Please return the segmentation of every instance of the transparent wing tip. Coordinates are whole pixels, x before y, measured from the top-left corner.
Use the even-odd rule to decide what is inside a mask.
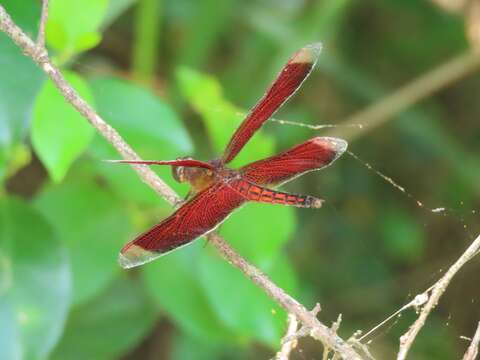
[[[293,57],[291,61],[295,63],[313,63],[316,61],[320,54],[323,46],[322,43],[318,42],[318,43],[309,44],[298,51]]]
[[[348,142],[344,140],[339,138],[328,137],[326,138],[333,147],[335,151],[338,155],[336,156],[340,156],[341,155],[347,150],[348,146]]]
[[[314,139],[316,140],[314,141],[325,144],[325,142],[327,142],[332,151],[336,154],[335,155],[331,162],[335,161],[338,158],[346,151],[348,147],[348,143],[344,140],[339,138],[329,137],[318,137]]]
[[[149,262],[163,255],[162,253],[152,252],[144,249],[137,245],[133,244],[128,244],[122,250],[119,255],[118,260],[119,263],[122,268],[127,269],[139,266]]]

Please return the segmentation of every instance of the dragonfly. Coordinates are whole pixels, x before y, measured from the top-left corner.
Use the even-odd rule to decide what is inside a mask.
[[[125,245],[120,251],[119,262],[123,268],[132,268],[149,262],[173,250],[189,244],[196,239],[216,229],[233,211],[249,201],[292,206],[302,208],[320,208],[324,200],[310,195],[301,195],[275,190],[279,186],[308,172],[325,168],[343,154],[347,148],[347,142],[342,139],[330,137],[315,137],[278,154],[249,164],[237,169],[228,168],[227,164],[233,160],[259,128],[293,95],[312,71],[321,51],[321,43],[315,43],[306,46],[293,54],[265,94],[251,110],[232,136],[221,157],[208,161],[202,161],[187,157],[164,161],[150,160],[111,160],[118,163],[171,166],[174,179],[179,182],[188,182],[191,187],[191,196],[169,216]]]

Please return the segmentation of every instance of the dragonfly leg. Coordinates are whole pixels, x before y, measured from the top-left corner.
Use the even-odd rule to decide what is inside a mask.
[[[197,192],[196,192],[191,189],[184,198],[179,198],[173,205],[173,207],[175,210],[179,208],[189,201]]]

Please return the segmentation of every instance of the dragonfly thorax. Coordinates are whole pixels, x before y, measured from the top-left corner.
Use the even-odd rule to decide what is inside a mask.
[[[193,192],[198,192],[210,186],[215,182],[222,181],[227,181],[238,179],[240,176],[238,170],[233,170],[226,167],[223,164],[220,160],[212,160],[208,162],[212,165],[213,169],[208,169],[200,167],[180,166],[172,166],[172,173],[174,178],[178,183],[187,182],[191,185]],[[193,159],[189,157],[181,159]]]
[[[209,186],[213,182],[214,178],[214,173],[212,170],[203,168],[196,167],[176,166],[172,166],[172,174],[175,180],[181,183],[186,182],[190,183],[192,189],[196,192],[200,191]]]

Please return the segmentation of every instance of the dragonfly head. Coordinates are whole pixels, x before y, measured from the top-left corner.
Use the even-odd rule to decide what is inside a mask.
[[[198,167],[180,166],[172,166],[172,173],[173,177],[176,181],[181,183],[186,182],[190,183],[193,189],[198,192],[207,187],[213,182],[214,176],[214,171],[210,169],[202,168]],[[194,158],[188,157],[183,157],[179,159],[192,159]]]

